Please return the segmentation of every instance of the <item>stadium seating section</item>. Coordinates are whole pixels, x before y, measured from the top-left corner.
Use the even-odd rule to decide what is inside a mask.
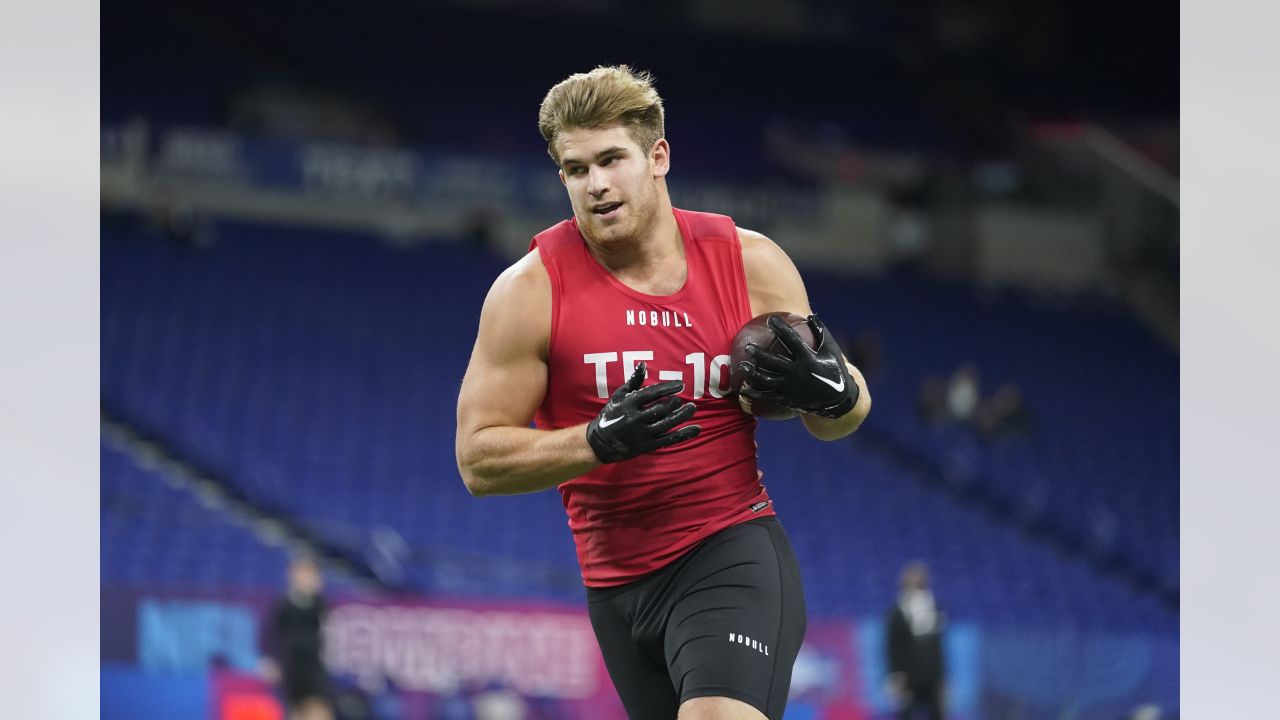
[[[279,512],[337,544],[364,547],[381,527],[404,538],[404,582],[425,593],[533,597],[577,602],[582,594],[565,516],[555,493],[476,499],[465,491],[453,463],[454,408],[484,294],[505,263],[479,249],[445,240],[405,250],[364,235],[229,222],[212,225],[207,247],[179,243],[137,217],[104,220],[101,247],[101,382],[103,405],[233,486],[260,507]],[[911,558],[928,560],[938,594],[954,616],[989,623],[1168,631],[1177,627],[1177,609],[1109,574],[1097,561],[1033,537],[1024,528],[1041,526],[1177,587],[1177,356],[1107,303],[1061,305],[901,276],[851,280],[807,272],[812,303],[845,339],[872,327],[882,336],[883,370],[872,379],[876,402],[869,436],[908,450],[916,464],[938,469],[951,486],[926,482],[879,443],[857,438],[827,445],[804,438],[800,423],[760,423],[760,463],[799,555],[814,616],[858,616],[879,612],[893,596],[898,568]],[[103,583],[280,585],[285,559],[281,548],[261,543],[250,530],[104,444],[102,458]],[[930,425],[916,411],[920,382],[969,360],[980,368],[985,390],[1010,381],[1019,384],[1034,422],[1027,436],[987,443],[961,427]],[[1008,513],[990,513],[964,500],[974,486],[1006,502]]]

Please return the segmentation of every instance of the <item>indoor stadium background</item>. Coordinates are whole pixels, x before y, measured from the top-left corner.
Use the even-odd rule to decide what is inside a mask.
[[[883,622],[904,563],[926,561],[946,623],[949,717],[966,720],[1172,718],[1178,713],[1178,217],[1177,30],[1175,14],[1094,2],[966,3],[554,0],[550,2],[378,0],[344,4],[233,0],[216,5],[123,0],[102,13],[101,434],[102,717],[279,719],[275,690],[258,676],[265,612],[283,591],[288,557],[303,551],[321,557],[328,584],[327,659],[344,719],[622,718],[586,620],[573,546],[557,493],[474,499],[459,479],[453,455],[455,401],[488,285],[538,231],[570,213],[535,123],[538,104],[552,83],[599,64],[627,63],[653,73],[666,103],[675,205],[725,213],[778,241],[802,268],[813,304],[866,375],[876,403],[868,421],[851,439],[824,445],[795,422],[760,422],[759,463],[803,569],[810,619],[786,718],[888,718]]]

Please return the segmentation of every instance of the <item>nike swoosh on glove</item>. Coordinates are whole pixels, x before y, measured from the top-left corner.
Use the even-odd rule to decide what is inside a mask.
[[[791,357],[769,352],[754,344],[748,344],[745,349],[755,362],[743,361],[738,365],[746,377],[740,393],[751,400],[765,400],[787,406],[805,413],[831,418],[838,418],[848,413],[857,402],[861,390],[848,373],[843,355],[836,342],[816,315],[810,315],[807,320],[816,341],[816,349],[810,348],[800,335],[777,315],[769,317],[768,324],[789,352]]]
[[[691,419],[696,409],[693,403],[682,403],[675,395],[684,389],[684,383],[676,380],[663,382],[649,387],[642,387],[647,373],[646,363],[640,362],[629,380],[614,391],[608,401],[587,428],[587,439],[598,458],[606,464],[628,459],[641,454],[689,440],[700,433],[700,425],[691,425],[672,431],[675,427]]]

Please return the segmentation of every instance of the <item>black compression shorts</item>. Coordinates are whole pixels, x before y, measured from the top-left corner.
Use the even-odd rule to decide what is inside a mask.
[[[806,610],[799,568],[787,536],[775,516],[735,525],[714,535],[665,568],[630,584],[602,589],[588,588],[589,615],[610,675],[630,718],[634,720],[675,720],[680,703],[695,697],[722,696],[747,702],[773,720],[781,720],[786,705],[792,671],[806,629]]]

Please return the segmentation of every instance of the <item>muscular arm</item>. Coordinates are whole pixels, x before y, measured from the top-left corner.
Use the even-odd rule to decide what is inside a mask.
[[[483,307],[475,346],[458,398],[455,449],[457,464],[468,491],[477,496],[526,493],[546,489],[585,473],[601,463],[586,440],[586,424],[550,431],[528,427],[548,388],[546,355],[551,323],[551,293],[549,279],[535,250],[506,270],[492,285]]]
[[[786,311],[805,316],[812,314],[803,281],[798,271],[784,251],[768,237],[739,227],[738,232],[742,247],[743,260],[753,317],[767,312]],[[807,414],[801,416],[806,429],[815,437],[827,441],[838,439],[855,431],[870,412],[871,397],[861,372],[845,359],[852,380],[859,386],[860,394],[853,408],[843,416],[833,419]]]

